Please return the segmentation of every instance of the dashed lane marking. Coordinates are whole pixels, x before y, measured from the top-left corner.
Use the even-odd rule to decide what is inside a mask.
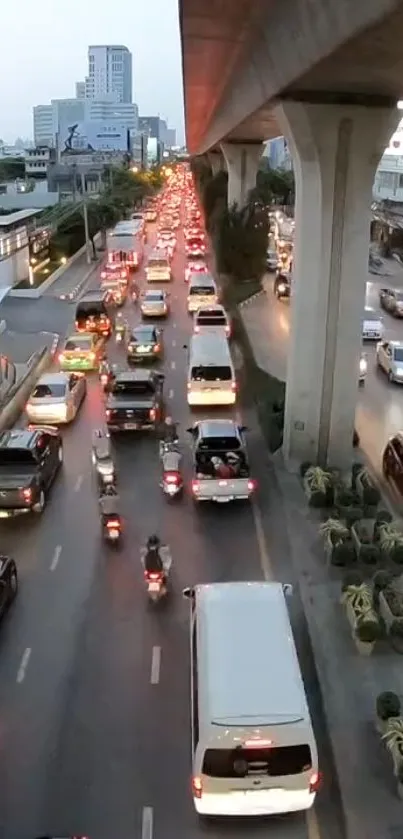
[[[176,363],[177,362],[173,361],[171,363],[171,369],[174,370],[176,369]]]
[[[143,808],[142,817],[141,839],[152,839],[153,835],[153,808],[148,806]]]
[[[173,340],[172,343],[172,347],[176,347],[176,340]]]
[[[168,394],[168,398],[171,399],[173,399],[174,394],[174,390],[172,389],[170,389]]]
[[[29,661],[31,656],[32,649],[27,647],[23,654],[21,661],[20,666],[17,673],[17,677],[16,681],[20,684],[24,681]]]
[[[152,650],[151,671],[151,676],[150,680],[152,685],[155,685],[159,683],[160,674],[161,656],[161,647],[155,645]]]
[[[77,479],[74,487],[74,491],[77,492],[80,490],[83,482],[83,477],[81,474]]]
[[[178,326],[177,325],[175,321],[172,325],[174,329]]]
[[[59,562],[62,551],[62,546],[58,545],[55,549],[50,566],[50,571],[52,571],[53,572],[56,568]]]

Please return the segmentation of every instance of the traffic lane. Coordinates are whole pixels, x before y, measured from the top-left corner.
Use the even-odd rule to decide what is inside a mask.
[[[87,263],[86,254],[82,254],[66,271],[45,290],[43,297],[58,297],[62,294],[66,294],[72,291],[77,286],[83,282],[85,277],[92,273],[100,270],[99,261]]]
[[[43,298],[36,300],[19,299],[6,297],[0,304],[1,318],[4,318],[7,324],[7,328],[18,333],[37,333],[42,331],[55,332],[61,335],[65,334],[69,325],[74,317],[74,310],[65,302],[50,298]]]
[[[401,385],[389,382],[387,376],[376,364],[376,348],[367,349],[368,369],[366,382],[360,389],[356,415],[356,425],[360,438],[360,444],[376,471],[382,472],[382,456],[384,448],[390,436],[403,429],[403,390]]]
[[[2,628],[0,664],[0,710],[3,730],[2,745],[4,763],[3,780],[0,791],[0,810],[7,821],[6,836],[23,835],[26,829],[36,824],[44,789],[44,769],[57,721],[60,696],[72,656],[74,633],[93,573],[93,565],[98,554],[99,528],[96,505],[88,502],[88,488],[84,479],[79,481],[78,468],[72,482],[68,475],[54,486],[51,501],[40,521],[33,526],[27,517],[28,528],[20,527],[17,537],[13,539],[5,527],[2,531],[3,545],[10,539],[11,546],[5,550],[15,556],[19,570],[20,593]],[[79,468],[83,461],[81,451],[76,463]],[[21,812],[22,799],[26,805]],[[65,454],[69,447],[65,442]]]

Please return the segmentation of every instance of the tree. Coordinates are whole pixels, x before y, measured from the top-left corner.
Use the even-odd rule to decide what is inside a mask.
[[[254,279],[260,280],[265,270],[268,236],[268,222],[267,213],[261,206],[250,203],[243,208],[239,208],[235,205],[223,211],[218,219],[215,238],[215,247],[218,270],[222,273],[230,275],[236,282],[242,282]]]
[[[102,236],[102,247],[106,249],[106,236],[107,230],[115,226],[122,217],[120,210],[116,204],[105,195],[101,197],[98,201],[91,202],[88,206],[89,214],[89,223],[90,231],[94,230],[94,237],[99,230]]]
[[[10,181],[18,178],[25,179],[25,160],[22,158],[4,158],[0,160],[0,181]]]
[[[258,200],[267,205],[274,202],[282,205],[293,204],[295,199],[295,189],[294,174],[292,171],[279,169],[272,169],[267,164],[258,170],[256,182],[256,187],[251,196],[253,200]]]

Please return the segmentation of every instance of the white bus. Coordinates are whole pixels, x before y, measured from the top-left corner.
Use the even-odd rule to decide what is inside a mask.
[[[183,591],[191,605],[190,630],[191,684],[192,791],[196,812],[208,816],[264,816],[307,810],[313,805],[319,782],[317,749],[285,599],[292,587],[270,582],[234,582],[200,585]]]
[[[230,406],[235,404],[237,396],[237,389],[236,376],[227,338],[221,331],[213,331],[194,335],[190,338],[187,383],[187,399],[189,406]]]
[[[136,270],[142,262],[144,254],[144,242],[145,234],[144,221],[139,219],[134,220],[128,220],[119,222],[115,227],[107,233],[107,260],[108,264],[117,264],[122,265],[132,270]]]

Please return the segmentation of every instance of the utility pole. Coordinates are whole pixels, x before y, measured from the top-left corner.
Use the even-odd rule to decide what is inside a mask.
[[[89,233],[88,215],[88,211],[86,189],[86,183],[85,176],[83,171],[81,171],[81,182],[83,205],[83,214],[84,222],[85,240],[86,252],[87,264],[91,264],[92,261],[91,256],[91,245]]]

